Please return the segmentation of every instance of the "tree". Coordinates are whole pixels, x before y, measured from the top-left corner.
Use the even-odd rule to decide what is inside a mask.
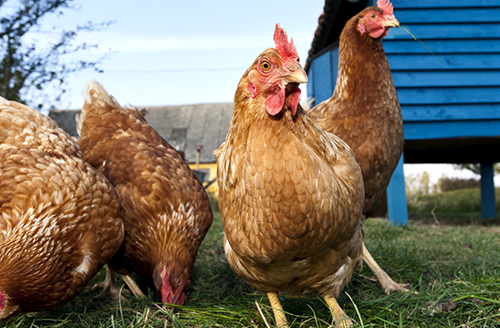
[[[480,164],[474,163],[468,163],[464,164],[455,164],[454,167],[458,169],[464,169],[469,170],[478,175],[480,175]],[[494,164],[494,173],[496,174],[500,173],[500,167],[499,163],[495,163],[497,164]]]
[[[66,10],[76,8],[72,5],[73,0],[22,0],[16,1],[0,0],[0,8],[4,7],[7,2],[16,8],[10,15],[4,15],[0,20],[0,95],[7,99],[23,102],[39,110],[47,110],[54,106],[65,91],[64,83],[65,79],[69,74],[90,68],[99,71],[97,64],[104,58],[102,57],[92,62],[83,60],[64,62],[60,57],[97,46],[93,44],[82,43],[76,44],[75,40],[79,32],[86,31],[98,31],[108,26],[111,22],[97,24],[89,22],[83,26],[77,26],[71,30],[55,30],[59,36],[58,41],[44,45],[39,42],[28,41],[27,35],[39,25],[42,18],[50,14],[62,14]],[[54,83],[58,85],[54,94],[50,91],[44,91],[48,86]],[[44,99],[51,99],[48,104]]]

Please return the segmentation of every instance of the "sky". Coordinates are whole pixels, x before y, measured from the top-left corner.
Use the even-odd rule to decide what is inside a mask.
[[[68,80],[71,89],[61,105],[68,108],[78,108],[82,103],[81,93],[89,79],[94,78],[99,82],[122,103],[128,102],[137,105],[151,105],[184,104],[210,102],[231,102],[239,79],[260,53],[267,48],[274,46],[273,37],[275,26],[278,22],[294,40],[301,62],[305,62],[325,0],[253,1],[157,1],[76,0],[81,5],[77,11],[65,11],[64,15],[45,20],[46,31],[52,25],[64,27],[93,22],[115,21],[105,31],[83,34],[80,40],[99,44],[99,48],[80,54],[83,58],[94,59],[107,55],[100,67],[105,72],[101,75],[91,71],[84,72]]]
[[[39,32],[31,36],[38,42],[50,40],[57,37],[52,27],[71,29],[78,25],[83,25],[89,21],[96,23],[114,21],[107,29],[99,32],[81,33],[78,41],[98,44],[98,48],[78,53],[78,57],[68,58],[90,60],[105,57],[99,66],[104,72],[85,71],[68,78],[68,91],[57,108],[78,109],[83,104],[82,93],[89,79],[96,79],[122,104],[130,103],[136,106],[204,103],[209,102],[231,102],[239,79],[260,53],[267,48],[274,46],[273,37],[275,26],[278,22],[293,39],[301,61],[304,66],[325,0],[295,0],[269,1],[261,0],[245,1],[223,0],[214,1],[130,0],[75,0],[76,10],[65,10],[62,15],[50,15],[43,19]],[[417,176],[426,170],[430,175],[431,183],[436,183],[441,176],[471,178],[477,176],[467,171],[456,170],[450,165],[413,165],[404,166],[405,175]],[[302,85],[302,100],[306,99],[306,86]],[[500,186],[500,176],[495,183]],[[7,5],[2,10],[10,9]]]

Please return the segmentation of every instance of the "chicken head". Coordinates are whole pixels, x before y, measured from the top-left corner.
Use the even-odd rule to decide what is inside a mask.
[[[189,285],[190,281],[190,276],[188,270],[180,266],[175,266],[169,270],[165,264],[161,270],[161,275],[155,272],[153,277],[156,290],[161,291],[161,299],[164,304],[172,304],[183,305],[185,300],[185,296],[184,289]]]
[[[393,13],[393,7],[389,0],[378,0],[377,6],[361,17],[358,24],[358,28],[361,33],[368,33],[372,38],[377,39],[381,39],[385,37],[388,33],[391,27],[399,27],[399,22],[395,17]]]
[[[252,98],[262,97],[265,98],[265,106],[266,110],[270,115],[274,116],[280,113],[285,104],[285,99],[290,99],[290,107],[293,115],[295,115],[300,98],[301,91],[298,87],[299,83],[304,83],[308,81],[307,76],[305,72],[299,63],[299,58],[292,39],[288,42],[286,32],[277,24],[275,29],[274,40],[276,44],[276,49],[269,49],[260,56],[252,66],[254,70],[249,72],[249,82],[246,87],[250,91]]]

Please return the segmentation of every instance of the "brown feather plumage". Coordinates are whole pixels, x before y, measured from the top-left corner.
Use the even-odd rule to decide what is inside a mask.
[[[404,130],[401,110],[388,61],[381,41],[392,27],[398,27],[399,23],[394,16],[392,5],[389,0],[384,1],[378,0],[380,7],[371,6],[362,11],[347,22],[340,36],[339,51],[339,68],[336,86],[332,97],[313,108],[308,114],[325,130],[337,135],[351,147],[362,170],[365,188],[365,200],[363,214],[364,218],[380,214],[384,207],[381,201],[385,200],[385,192],[403,151],[404,141]],[[364,247],[364,259],[377,278],[386,294],[394,290],[401,291],[408,291],[407,286],[395,282],[380,267]]]
[[[217,157],[219,190],[219,207],[224,228],[226,257],[233,270],[256,288],[264,292],[287,292],[299,294],[306,290],[316,292],[323,296],[336,297],[350,278],[354,269],[361,260],[363,230],[360,218],[363,200],[363,183],[360,169],[350,148],[342,140],[320,128],[299,105],[294,116],[290,107],[290,94],[297,87],[293,82],[286,85],[287,98],[281,111],[275,117],[266,112],[266,99],[272,92],[271,82],[259,84],[259,67],[263,61],[270,62],[272,67],[291,67],[302,70],[298,62],[285,62],[277,50],[272,47],[263,52],[241,78],[237,88],[232,120],[226,140],[215,152]],[[257,95],[248,88],[249,84],[257,86]],[[283,76],[279,71],[275,76]]]
[[[155,287],[160,295],[162,294],[162,269],[166,267],[173,289],[177,288],[177,283],[182,281],[180,292],[187,286],[199,246],[212,222],[212,213],[206,192],[179,152],[169,145],[145,120],[145,112],[134,108],[124,109],[95,82],[90,81],[82,113],[79,142],[85,159],[105,175],[115,187],[124,212],[125,236],[124,244],[111,263],[113,269],[120,273],[135,273]]]
[[[347,22],[340,36],[339,51],[339,68],[336,86],[333,96],[329,99],[319,104],[309,111],[310,116],[324,129],[336,135],[346,142],[352,149],[363,173],[365,192],[364,214],[368,218],[379,204],[403,151],[404,135],[402,116],[400,106],[387,59],[380,39],[371,37],[366,33],[361,33],[358,28],[359,21],[370,11],[383,12],[377,7],[368,7]]]
[[[119,203],[113,187],[106,178],[84,161],[77,143],[49,118],[22,104],[1,100],[0,109],[0,293],[5,299],[4,307],[0,311],[0,320],[21,312],[47,310],[67,303],[77,295],[100,269],[117,251],[123,239],[123,226],[119,213]]]

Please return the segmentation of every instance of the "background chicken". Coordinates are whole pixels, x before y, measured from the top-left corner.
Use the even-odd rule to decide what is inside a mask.
[[[119,213],[119,203],[112,185],[98,172],[84,161],[77,143],[49,118],[21,104],[0,98],[0,320],[20,312],[41,311],[65,304],[76,296],[119,248],[123,239],[123,226]]]
[[[387,0],[379,0],[376,6],[366,8],[347,22],[340,36],[339,49],[339,67],[336,87],[331,98],[319,104],[309,111],[310,116],[325,130],[338,136],[351,147],[362,170],[365,188],[365,200],[363,211],[365,217],[371,216],[379,205],[396,167],[403,151],[404,137],[402,115],[388,62],[383,49],[382,40],[392,27],[398,27],[399,23],[394,16],[392,4]],[[405,285],[397,284],[382,270],[364,246],[364,260],[372,270],[380,283],[385,293],[389,294],[392,290],[408,291]]]
[[[307,77],[298,61],[298,56],[292,41],[288,42],[285,31],[277,25],[274,38],[277,47],[265,50],[244,74],[237,87],[232,121],[225,142],[216,150],[219,187],[219,206],[225,233],[224,245],[226,256],[233,270],[256,288],[266,293],[275,312],[278,327],[287,325],[277,293],[285,291],[298,295],[305,290],[313,291],[324,297],[333,313],[337,328],[342,323],[352,325],[351,321],[339,306],[335,299],[348,281],[362,256],[363,229],[360,218],[363,200],[363,183],[360,169],[350,148],[337,137],[324,131],[312,121],[299,104],[300,92],[299,83],[307,82]]]
[[[134,286],[129,278],[130,273],[135,272],[144,280],[154,287],[164,303],[182,304],[185,298],[184,290],[188,284],[199,246],[210,226],[213,218],[207,195],[203,187],[181,155],[163,139],[144,119],[145,112],[132,108],[125,110],[96,81],[90,81],[85,94],[85,101],[79,126],[80,137],[79,142],[85,159],[105,175],[115,187],[124,213],[125,239],[122,247],[110,264],[112,269],[120,273],[134,293],[141,295],[141,291]],[[112,284],[112,273],[108,271],[106,284]]]

